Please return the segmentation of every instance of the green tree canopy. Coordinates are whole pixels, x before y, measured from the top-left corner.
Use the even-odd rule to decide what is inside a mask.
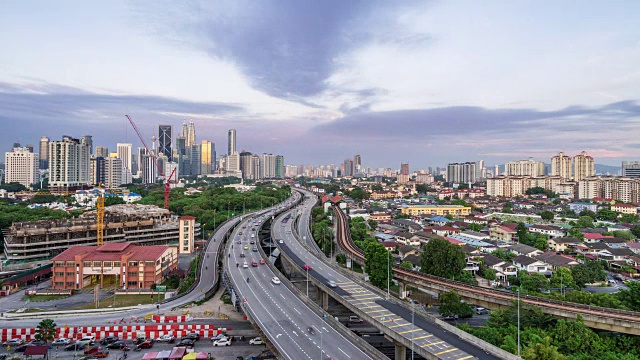
[[[542,289],[545,290],[549,288],[549,281],[543,274],[537,273],[532,273],[520,279],[521,287],[525,290],[529,292],[538,292]]]
[[[441,238],[431,239],[424,247],[424,250],[421,256],[421,271],[436,276],[452,279],[461,275],[466,264],[466,256],[461,247],[450,243],[446,240]]]
[[[575,282],[577,287],[582,288],[587,284],[605,280],[606,278],[606,273],[603,269],[602,264],[598,261],[586,261],[585,263],[577,265],[571,268],[571,273]]]
[[[637,214],[622,214],[620,218],[620,222],[625,223],[637,223],[639,220],[640,222],[640,216]]]
[[[382,289],[386,289],[388,282],[392,275],[392,270],[393,260],[390,252],[381,244],[377,242],[368,242],[364,250],[365,256],[365,271],[369,276],[370,282],[374,285]]]
[[[471,306],[463,302],[461,296],[456,293],[452,291],[450,291],[440,295],[440,304],[438,312],[443,316],[457,315],[461,317],[467,317],[473,315],[473,310]]]
[[[593,218],[589,216],[580,216],[577,222],[576,223],[576,227],[581,228],[592,228],[594,227]]]
[[[56,331],[56,323],[51,319],[42,319],[38,325],[35,331],[35,339],[39,341],[43,341],[47,342],[51,341],[55,339]]]
[[[612,221],[617,219],[618,215],[617,213],[609,209],[599,209],[596,213],[596,218],[600,220]]]
[[[110,196],[105,198],[105,207],[108,206],[121,204],[125,204],[126,202],[119,196]]]
[[[633,235],[630,231],[622,230],[615,230],[614,229],[613,234],[614,237],[626,240],[631,240],[635,237]]]
[[[634,311],[640,311],[640,282],[630,282],[625,283],[629,289],[618,291],[617,296],[624,305],[628,308]]]
[[[14,182],[10,183],[0,184],[0,189],[4,189],[8,192],[19,192],[27,190],[27,189],[28,188],[21,184],[16,182]]]
[[[546,210],[542,211],[537,214],[540,215],[542,219],[546,221],[550,221],[554,219],[554,215],[555,216],[553,212]]]

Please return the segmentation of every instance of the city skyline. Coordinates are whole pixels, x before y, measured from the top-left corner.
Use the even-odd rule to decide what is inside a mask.
[[[213,4],[127,3],[118,1],[100,4],[78,2],[62,4],[21,2],[8,3],[0,16],[0,33],[14,35],[0,38],[0,45],[11,50],[0,54],[0,123],[12,129],[0,133],[0,145],[7,152],[12,143],[37,144],[42,135],[51,137],[94,135],[93,145],[113,148],[116,143],[139,142],[123,115],[131,114],[146,138],[157,133],[157,124],[172,125],[176,134],[184,117],[198,123],[198,138],[210,140],[223,149],[229,128],[239,131],[237,148],[283,154],[289,164],[337,164],[349,154],[362,154],[367,166],[396,168],[404,160],[415,168],[484,159],[489,166],[532,157],[546,162],[558,151],[574,156],[585,150],[600,164],[620,166],[621,161],[636,161],[638,145],[634,135],[640,123],[640,78],[636,69],[640,60],[639,25],[632,15],[640,10],[640,4],[620,2],[594,3],[588,5],[549,2],[545,7],[533,2],[480,4],[440,2],[393,5],[382,2],[350,3],[326,1],[321,3],[275,2],[248,3],[219,1]]]

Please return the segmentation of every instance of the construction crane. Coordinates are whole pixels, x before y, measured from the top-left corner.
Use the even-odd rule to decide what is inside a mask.
[[[155,165],[158,170],[158,173],[163,177],[164,183],[164,208],[169,210],[169,206],[170,188],[171,180],[177,170],[174,168],[170,175],[167,177],[159,164],[157,160],[157,156],[150,150],[145,141],[143,137],[135,124],[129,115],[125,115],[128,120],[134,129],[138,137],[142,143],[145,148],[147,152],[152,158]]]
[[[96,223],[97,235],[97,246],[102,246],[104,243],[104,209],[105,199],[102,192],[99,192],[96,204],[97,224]]]

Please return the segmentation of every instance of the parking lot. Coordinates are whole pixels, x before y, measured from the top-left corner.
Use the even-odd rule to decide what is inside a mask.
[[[242,341],[233,341],[231,346],[218,347],[214,347],[210,339],[202,338],[196,342],[194,349],[197,352],[203,352],[210,353],[213,359],[220,360],[236,360],[238,356],[248,357],[251,356],[256,356],[267,348],[263,345],[249,345],[249,338]],[[173,344],[156,342],[151,349],[147,349],[140,351],[127,351],[127,360],[140,360],[148,352],[158,352],[164,350],[170,350],[179,342],[177,341]],[[49,359],[59,359],[63,360],[70,359],[79,359],[85,356],[82,351],[65,351],[63,346],[58,347],[52,347],[49,351]],[[111,360],[115,360],[124,359],[124,352],[120,350],[109,350],[109,355],[104,359]],[[12,350],[8,352],[4,346],[0,351],[0,355],[6,354],[8,359],[14,357],[22,359],[24,357],[22,353],[16,353]],[[135,348],[132,342],[130,342],[129,348]]]

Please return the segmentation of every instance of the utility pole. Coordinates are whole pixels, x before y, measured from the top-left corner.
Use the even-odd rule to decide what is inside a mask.
[[[520,357],[520,350],[521,346],[520,341],[520,290],[519,288],[515,291],[517,291],[517,349],[518,357]]]

